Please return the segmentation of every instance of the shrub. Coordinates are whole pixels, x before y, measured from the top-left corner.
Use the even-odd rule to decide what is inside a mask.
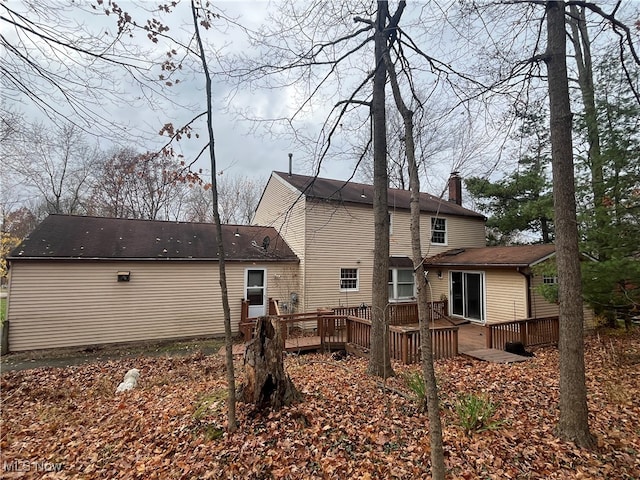
[[[475,432],[480,432],[488,430],[493,430],[499,427],[503,422],[498,420],[494,420],[493,418],[497,409],[497,404],[493,403],[486,395],[468,394],[458,396],[455,406],[455,411],[458,416],[461,425],[468,436]]]
[[[404,375],[404,379],[408,388],[410,389],[413,394],[415,398],[416,403],[424,410],[426,410],[426,385],[422,374],[417,371],[413,371],[415,372],[408,373]]]

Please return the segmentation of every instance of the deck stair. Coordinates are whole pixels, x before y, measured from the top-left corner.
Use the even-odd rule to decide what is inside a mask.
[[[493,348],[485,348],[481,349],[462,352],[462,355],[481,360],[494,363],[510,363],[523,362],[528,360],[532,357],[523,356],[507,352],[506,351]]]
[[[457,326],[470,323],[471,322],[467,319],[461,318],[459,317],[453,318],[447,315],[440,318],[443,320],[450,324],[450,325]]]

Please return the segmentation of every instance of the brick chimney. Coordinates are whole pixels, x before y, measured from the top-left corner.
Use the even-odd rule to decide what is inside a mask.
[[[462,205],[462,180],[457,171],[451,173],[448,183],[449,193],[449,202],[452,202],[458,205]]]

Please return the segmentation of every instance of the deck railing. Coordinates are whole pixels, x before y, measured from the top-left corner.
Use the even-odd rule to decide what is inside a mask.
[[[390,325],[406,325],[418,323],[418,313],[417,302],[404,302],[400,303],[392,303],[388,305]],[[361,306],[341,306],[332,308],[334,315],[342,315],[356,317],[371,320],[371,306],[362,304]],[[435,320],[447,317],[448,313],[448,303],[446,299],[441,301],[429,302],[428,316],[429,320]]]
[[[420,330],[418,326],[392,325],[389,329],[390,357],[405,364],[412,364],[419,363],[421,358]],[[366,354],[371,350],[371,321],[356,317],[324,316],[321,321],[327,323],[345,318],[346,324],[346,335],[339,339],[346,338],[345,347],[352,349],[353,353]],[[458,353],[458,327],[437,327],[430,329],[432,341],[434,359],[455,357]],[[325,340],[325,345],[330,344],[336,345],[337,336],[333,335]],[[331,329],[323,326],[321,337]]]
[[[486,348],[505,349],[506,343],[520,342],[526,347],[558,344],[559,337],[559,320],[557,316],[549,317],[531,318],[485,325]]]
[[[354,354],[367,355],[371,347],[371,320],[348,314],[353,307],[341,307],[345,309],[336,314],[336,309],[294,314],[275,315],[279,319],[282,337],[286,341],[291,328],[296,325],[303,324],[307,326],[314,325],[318,336],[320,348],[328,350],[349,348]],[[402,324],[389,326],[390,354],[392,359],[408,364],[420,363],[420,330],[416,319],[412,325]],[[431,327],[432,346],[435,359],[452,357],[458,355],[458,327]],[[240,328],[244,341],[249,341],[255,333],[256,318],[245,318],[240,324]],[[403,308],[396,310],[396,321],[408,321],[411,308]],[[446,304],[439,310],[446,312]]]
[[[282,330],[283,339],[286,339],[291,328],[305,322],[311,322],[315,326],[319,316],[327,312],[307,312],[309,313],[287,314],[273,314],[269,316],[277,316],[280,322],[280,327]],[[249,341],[254,336],[257,317],[255,318],[248,318],[240,322],[240,325],[239,329],[244,341]]]

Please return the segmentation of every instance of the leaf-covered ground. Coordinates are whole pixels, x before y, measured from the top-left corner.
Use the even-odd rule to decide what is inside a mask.
[[[225,378],[222,357],[198,355],[173,358],[139,358],[66,368],[40,368],[2,374],[1,442],[3,478],[166,479],[177,478],[305,478],[429,478],[429,438],[426,415],[418,411],[402,374],[413,369],[395,365],[397,376],[387,381],[386,387],[365,374],[366,361],[351,357],[341,362],[320,354],[287,357],[287,370],[305,399],[303,403],[266,415],[257,415],[247,405],[238,404],[239,431],[230,435],[225,432]],[[591,428],[599,446],[591,452],[557,440],[553,432],[558,413],[558,351],[553,348],[538,349],[533,360],[512,365],[489,364],[460,357],[436,364],[441,391],[446,463],[451,478],[513,479],[558,478],[640,479],[640,334],[630,337],[588,337],[586,353]],[[466,435],[452,406],[461,393],[482,393],[498,404],[494,420],[501,422],[497,429]],[[126,370],[136,367],[142,372],[138,389],[122,394],[114,393]]]

